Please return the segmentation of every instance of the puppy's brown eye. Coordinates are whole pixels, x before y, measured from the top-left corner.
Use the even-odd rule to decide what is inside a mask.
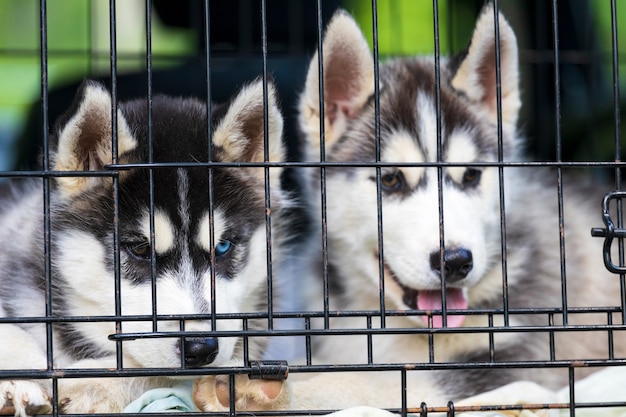
[[[384,190],[392,192],[401,190],[404,186],[404,179],[403,174],[399,171],[394,172],[382,175],[381,180],[381,184]]]
[[[463,175],[462,182],[463,187],[475,187],[479,184],[481,177],[482,172],[478,169],[472,168],[467,168]]]
[[[150,259],[151,253],[151,248],[149,242],[134,242],[126,244],[126,251],[132,256],[140,260]]]

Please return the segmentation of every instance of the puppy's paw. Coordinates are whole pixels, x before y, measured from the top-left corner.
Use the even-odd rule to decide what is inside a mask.
[[[43,382],[19,380],[0,381],[0,414],[5,415],[13,415],[21,417],[25,417],[40,414],[48,414],[52,412],[52,406],[49,391]]]
[[[60,412],[64,414],[82,414],[105,413],[116,413],[121,412],[124,406],[124,401],[119,394],[119,386],[123,384],[116,378],[110,378],[106,379],[67,379],[59,381],[59,404]]]
[[[247,375],[235,375],[235,396],[234,403],[236,411],[256,411],[279,410],[288,408],[290,400],[287,381],[249,379]],[[230,393],[230,377],[226,375],[218,375],[216,376],[205,376],[195,381],[193,389],[193,398],[196,405],[201,411],[220,411],[229,410],[231,402]]]

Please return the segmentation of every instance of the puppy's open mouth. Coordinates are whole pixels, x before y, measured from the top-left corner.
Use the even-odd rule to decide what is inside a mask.
[[[399,286],[403,293],[402,298],[405,305],[410,309],[429,311],[437,310],[441,311],[443,308],[441,289],[417,289],[411,288],[402,283],[385,262],[385,274],[392,277],[393,281]],[[446,306],[446,310],[463,310],[468,308],[468,304],[467,299],[461,288],[446,288],[445,296]],[[455,315],[447,314],[447,327],[461,327],[465,319],[465,315]],[[432,315],[432,328],[443,328],[443,317],[440,313]],[[425,324],[428,325],[429,316],[425,315],[421,317]]]

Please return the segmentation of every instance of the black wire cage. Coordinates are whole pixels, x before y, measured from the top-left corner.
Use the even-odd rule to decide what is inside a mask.
[[[322,45],[324,28],[338,7],[347,8],[365,28],[374,52],[376,72],[390,55],[411,55],[421,48],[436,53],[436,63],[446,52],[457,53],[467,46],[475,20],[485,3],[481,0],[389,0],[385,1],[285,0],[92,1],[84,0],[85,45],[74,49],[57,48],[49,37],[53,24],[63,24],[63,19],[50,19],[50,11],[68,6],[55,0],[31,1],[39,31],[37,48],[25,49],[8,42],[0,48],[0,55],[9,66],[12,58],[27,56],[37,60],[41,90],[37,101],[25,112],[23,128],[15,135],[11,163],[0,172],[2,200],[10,200],[10,179],[29,179],[43,183],[44,267],[47,298],[53,285],[51,243],[55,238],[50,222],[50,192],[54,179],[64,176],[105,177],[117,181],[127,170],[172,170],[191,167],[189,162],[124,164],[113,154],[112,163],[87,173],[62,173],[54,170],[50,155],[50,132],[55,122],[69,107],[82,78],[98,79],[112,92],[111,114],[116,114],[120,102],[136,96],[151,104],[157,94],[194,96],[209,103],[226,101],[240,84],[261,77],[267,126],[268,85],[275,82],[285,118],[286,161],[251,164],[217,162],[209,159],[191,165],[205,169],[209,178],[215,169],[284,168],[282,183],[300,201],[290,212],[291,237],[285,244],[295,256],[281,280],[275,279],[272,264],[272,191],[267,175],[264,182],[267,261],[267,307],[260,311],[219,313],[213,304],[208,314],[159,315],[154,297],[151,314],[129,316],[118,310],[114,316],[88,315],[59,316],[48,302],[44,317],[2,316],[2,325],[38,323],[46,325],[48,369],[0,369],[0,380],[52,379],[52,414],[62,413],[57,383],[63,379],[166,376],[195,378],[208,375],[229,375],[234,398],[235,375],[247,374],[251,378],[291,380],[286,375],[318,373],[331,374],[368,371],[392,374],[400,381],[399,402],[390,411],[403,414],[482,412],[537,410],[562,410],[572,416],[592,407],[609,411],[626,407],[624,397],[578,402],[575,391],[580,370],[622,367],[626,360],[615,353],[614,338],[626,329],[626,267],[624,263],[621,168],[621,70],[625,61],[618,48],[626,12],[616,0],[493,0],[494,7],[506,15],[519,38],[523,104],[520,128],[528,138],[529,161],[475,163],[500,169],[517,168],[530,171],[546,167],[554,173],[554,198],[563,204],[562,174],[580,173],[598,189],[596,228],[588,231],[589,239],[604,239],[604,251],[584,255],[600,258],[621,285],[620,306],[567,307],[567,300],[552,309],[510,307],[505,296],[499,308],[476,308],[458,313],[488,317],[487,328],[433,328],[433,316],[448,314],[414,309],[393,311],[385,301],[385,286],[381,284],[379,305],[370,310],[332,310],[328,302],[334,287],[329,278],[325,172],[359,167],[376,169],[379,189],[382,169],[394,164],[379,162],[340,163],[304,161],[296,108],[311,57]],[[407,397],[407,374],[440,370],[454,372],[508,368],[538,370],[555,368],[567,373],[567,400],[548,403],[475,405],[435,404]],[[125,343],[140,339],[179,338],[184,359],[186,338],[210,337],[241,338],[242,364],[217,367],[182,366],[175,368],[126,368],[122,360]],[[117,326],[106,342],[116,346],[117,369],[57,368],[53,355],[53,328],[61,323],[109,321]],[[371,339],[388,334],[424,335],[431,353],[429,361],[406,363],[377,362]],[[441,362],[433,353],[436,334],[479,333],[489,340],[489,357]],[[499,361],[495,335],[528,332],[545,336],[551,353],[545,361],[529,361],[512,356]],[[367,363],[320,363],[316,361],[316,339],[360,335],[365,344],[346,348],[367,350]],[[555,334],[592,332],[607,353],[600,358],[557,358],[554,352]],[[311,263],[322,265],[318,277],[323,291],[316,295],[320,309],[309,308],[302,294],[300,255],[313,246]],[[157,18],[160,26],[184,28],[190,39],[186,51],[159,53],[153,24]],[[70,57],[83,59],[84,72],[64,83],[50,82],[50,63]],[[240,331],[186,332],[184,323],[196,320],[215,322],[230,320],[241,322]],[[141,48],[130,52],[121,47],[125,41],[118,34],[130,15],[143,33]],[[394,328],[387,319],[404,315],[430,317],[430,327]],[[322,409],[254,411],[258,415],[318,415],[336,411],[334,404]],[[425,22],[424,16],[410,13],[427,13],[431,35],[412,44],[405,36],[415,36],[414,21]],[[567,316],[601,313],[604,321],[589,325],[567,326]],[[508,316],[542,316],[542,325],[510,327]],[[119,235],[114,253],[110,254],[113,270],[111,286],[120,287]],[[302,173],[318,172],[320,193],[310,197]],[[247,351],[256,339],[270,340],[268,354],[256,358]],[[139,321],[155,323],[153,332],[124,332],[124,324]],[[442,160],[434,162],[403,162],[406,166],[444,169],[449,166]],[[384,226],[380,226],[378,240],[381,277],[384,273]],[[357,319],[363,325],[333,328],[331,318]],[[93,47],[100,33],[94,27],[106,27],[105,49]],[[180,322],[179,331],[159,331],[158,322]],[[221,415],[250,414],[249,410],[237,410],[233,399],[227,412],[215,411]],[[150,279],[155,283],[157,254],[151,253]],[[563,287],[568,283],[563,249],[561,263]],[[312,214],[305,202],[323,205],[321,212]],[[559,210],[553,214],[561,227],[567,220]],[[515,193],[499,183],[499,194]],[[501,252],[506,277],[506,245]],[[155,206],[148,207],[154,228]],[[506,221],[501,221],[501,236],[506,236]],[[559,241],[564,249],[567,236],[562,233]],[[139,12],[128,15],[131,2]],[[209,121],[204,128],[211,138]],[[144,184],[152,193],[154,183]],[[320,60],[320,79],[325,68]],[[215,253],[207,255],[214,265]],[[379,101],[377,89],[372,100]]]

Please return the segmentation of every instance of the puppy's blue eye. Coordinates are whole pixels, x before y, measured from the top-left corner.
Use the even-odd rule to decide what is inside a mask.
[[[216,245],[215,250],[215,255],[217,256],[221,256],[229,252],[232,247],[232,242],[231,242],[227,240],[223,240],[225,241],[221,241]]]

